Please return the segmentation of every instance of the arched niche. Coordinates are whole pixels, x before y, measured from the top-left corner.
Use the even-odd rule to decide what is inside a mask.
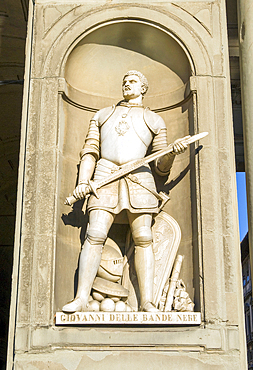
[[[74,297],[80,248],[84,237],[88,219],[81,201],[75,204],[73,211],[63,205],[64,198],[74,189],[77,179],[79,155],[87,132],[89,121],[96,110],[117,103],[121,98],[121,84],[123,75],[130,69],[135,69],[144,73],[149,82],[149,90],[144,100],[144,105],[159,111],[167,126],[169,142],[194,132],[193,115],[193,101],[190,97],[189,86],[189,79],[193,72],[186,54],[181,46],[171,35],[152,25],[139,21],[130,21],[123,20],[97,28],[86,36],[77,44],[69,55],[66,62],[64,74],[66,85],[65,93],[68,99],[62,102],[62,108],[60,116],[61,125],[64,129],[60,157],[61,177],[59,211],[57,233],[55,307],[59,311],[62,305]],[[169,179],[156,176],[157,188],[171,194],[171,200],[164,209],[180,224],[182,232],[182,239],[179,252],[185,256],[185,260],[181,275],[187,285],[188,292],[193,300],[198,301],[194,279],[194,275],[198,275],[198,267],[194,269],[193,262],[195,253],[192,241],[197,238],[193,231],[193,227],[195,215],[193,211],[195,199],[194,184],[195,180],[193,159],[189,151],[177,157]],[[122,223],[112,230],[112,235],[123,249],[127,224]],[[179,103],[177,107],[171,108]]]
[[[110,101],[114,102],[121,99],[121,83],[122,77],[127,70],[132,69],[140,70],[148,79],[150,88],[145,98],[145,103],[152,109],[176,103],[184,98],[185,92],[185,87],[191,73],[188,59],[183,50],[176,41],[158,28],[139,22],[131,21],[127,22],[120,22],[104,26],[91,33],[80,41],[68,57],[65,70],[65,78],[68,86],[68,90],[71,97],[81,103],[91,103],[95,107],[99,108]]]

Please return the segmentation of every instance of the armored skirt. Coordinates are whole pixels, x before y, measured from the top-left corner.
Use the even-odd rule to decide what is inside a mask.
[[[99,198],[93,195],[90,196],[88,203],[88,211],[95,209],[99,209],[106,210],[114,214],[118,214],[124,209],[128,210],[132,213],[158,213],[158,199],[152,192],[156,192],[156,188],[153,176],[149,166],[147,165],[141,167],[125,177],[106,185],[97,190]],[[109,176],[120,167],[105,159],[100,159],[97,163],[94,176],[94,181],[99,181]]]

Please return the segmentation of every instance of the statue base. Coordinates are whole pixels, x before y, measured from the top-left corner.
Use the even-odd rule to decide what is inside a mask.
[[[72,314],[68,314],[61,312],[57,312],[56,315],[55,325],[96,325],[113,324],[120,325],[124,324],[137,325],[199,325],[201,324],[201,312],[160,312],[156,313],[140,312],[77,312]]]

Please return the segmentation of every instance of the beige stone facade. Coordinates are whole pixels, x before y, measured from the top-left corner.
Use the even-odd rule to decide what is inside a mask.
[[[152,369],[246,369],[239,241],[237,223],[233,137],[225,12],[225,1],[118,1],[66,1],[31,1],[27,43],[26,77],[23,109],[21,155],[26,158],[20,169],[11,316],[8,369],[31,369],[138,369],[143,368]],[[210,132],[198,149],[192,148],[177,159],[167,186],[158,178],[158,187],[170,193],[171,200],[164,210],[176,219],[182,229],[182,240],[179,251],[186,256],[182,273],[189,293],[201,315],[201,326],[173,327],[106,326],[102,327],[67,327],[55,326],[54,316],[66,301],[73,298],[75,272],[84,231],[82,227],[87,220],[79,205],[72,213],[64,205],[64,199],[75,186],[79,151],[82,146],[92,112],[121,100],[121,89],[115,82],[120,80],[125,71],[133,68],[141,70],[150,81],[150,91],[145,99],[145,104],[160,114],[167,124],[170,142],[179,137],[205,131]]]

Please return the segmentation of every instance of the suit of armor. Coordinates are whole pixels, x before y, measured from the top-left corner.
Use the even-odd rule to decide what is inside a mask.
[[[86,141],[82,151],[80,152],[81,159],[88,153],[92,153],[97,159],[101,156],[96,165],[94,176],[94,181],[98,181],[108,176],[114,171],[118,169],[120,165],[144,157],[151,143],[153,143],[153,151],[159,150],[167,147],[166,127],[164,122],[161,117],[147,109],[140,106],[130,107],[120,104],[115,107],[106,108],[98,112],[91,121]],[[127,209],[132,213],[158,213],[158,200],[155,195],[156,189],[154,180],[149,166],[147,165],[134,171],[131,175],[98,189],[99,199],[92,195],[89,200],[88,205],[88,210],[99,209],[106,210],[114,214],[120,213],[123,209]]]
[[[123,210],[126,210],[135,246],[135,267],[139,285],[141,310],[152,312],[157,311],[153,304],[154,258],[152,246],[152,233],[151,229],[152,215],[158,213],[158,199],[156,195],[155,181],[148,165],[139,168],[130,174],[97,190],[99,199],[92,194],[88,202],[89,222],[86,239],[82,247],[80,258],[78,287],[75,299],[63,307],[64,312],[87,311],[89,308],[88,299],[101,259],[102,249],[115,216]],[[79,200],[86,195],[86,185],[94,174],[93,180],[97,181],[108,176],[124,164],[144,157],[151,144],[153,152],[167,147],[166,126],[161,117],[142,106],[142,100],[147,88],[147,82],[144,76],[135,71],[131,71],[123,78],[123,95],[125,99],[116,106],[106,108],[98,111],[91,120],[84,146],[80,154],[79,184],[72,194]],[[156,171],[161,175],[167,175],[174,161],[175,151],[158,159],[155,164]],[[184,146],[179,146],[179,150],[185,150]]]

